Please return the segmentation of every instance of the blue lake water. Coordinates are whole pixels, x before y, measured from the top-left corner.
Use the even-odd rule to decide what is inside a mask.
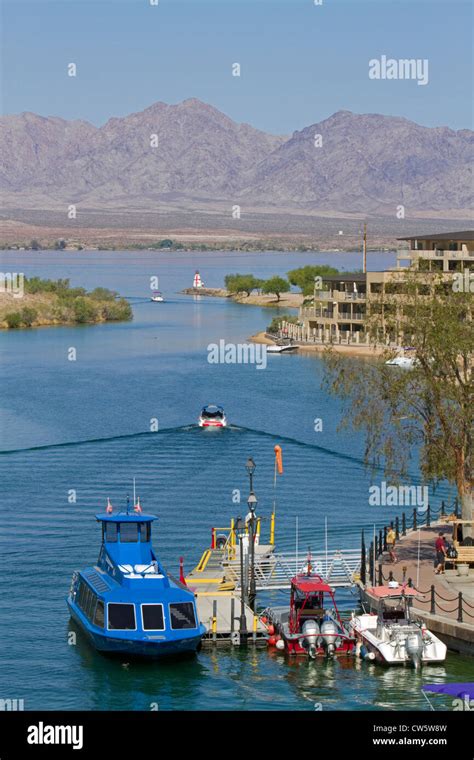
[[[160,517],[153,542],[169,571],[177,573],[178,556],[183,555],[189,571],[209,542],[211,525],[226,525],[239,508],[231,501],[235,488],[246,494],[245,459],[252,454],[257,464],[255,482],[260,514],[267,519],[271,511],[274,444],[283,446],[285,473],[278,481],[277,547],[293,549],[297,516],[300,547],[322,548],[325,516],[328,520],[330,547],[358,546],[362,526],[369,532],[393,517],[394,512],[368,506],[368,488],[372,477],[362,466],[363,440],[351,430],[340,431],[341,404],[321,389],[323,366],[318,356],[270,356],[265,371],[250,365],[209,365],[207,346],[214,341],[242,342],[269,323],[276,310],[242,305],[221,299],[179,295],[179,291],[190,285],[196,268],[208,286],[222,286],[225,274],[238,271],[268,277],[308,263],[330,263],[346,269],[360,267],[360,254],[272,254],[112,252],[1,252],[1,269],[52,278],[69,277],[73,285],[110,287],[131,298],[135,319],[129,323],[9,331],[0,333],[1,395],[0,399],[2,510],[0,552],[4,592],[0,600],[0,633],[2,644],[1,697],[25,698],[25,709],[149,709],[152,702],[162,709],[310,709],[320,701],[325,709],[428,709],[419,687],[423,680],[465,680],[474,670],[471,660],[450,654],[446,663],[418,674],[408,670],[384,670],[352,661],[328,663],[289,662],[265,651],[200,652],[194,660],[172,665],[113,662],[97,654],[79,637],[77,646],[67,646],[69,622],[64,600],[73,570],[95,561],[99,538],[94,518],[109,495],[116,506],[124,502],[134,476],[145,508]],[[223,403],[232,427],[215,435],[195,428],[195,421],[203,403]],[[166,303],[149,303],[150,277],[158,275]],[[374,270],[394,263],[392,254],[371,254]],[[445,486],[432,497],[434,504],[453,497],[454,491]],[[356,600],[347,591],[340,595],[342,608],[351,609]],[[323,419],[323,432],[314,432],[314,418]],[[149,432],[152,419],[159,419],[159,432]],[[76,362],[67,361],[70,347],[76,348]],[[67,502],[71,488],[77,492],[76,504]]]

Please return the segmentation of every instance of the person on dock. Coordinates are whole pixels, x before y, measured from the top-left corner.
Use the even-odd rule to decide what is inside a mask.
[[[390,561],[394,563],[397,562],[397,556],[396,558],[394,547],[395,547],[396,535],[393,526],[388,526],[387,531],[386,537],[387,549],[389,553]]]
[[[445,562],[447,549],[446,545],[446,541],[444,537],[444,533],[440,531],[436,540],[435,544],[436,556],[436,560],[437,564],[435,570],[435,574],[444,574],[445,570]]]

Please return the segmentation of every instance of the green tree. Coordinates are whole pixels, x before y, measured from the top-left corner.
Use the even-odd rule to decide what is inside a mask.
[[[295,315],[284,314],[279,316],[273,317],[272,321],[267,328],[267,332],[271,334],[276,334],[280,330],[281,324],[284,321],[288,323],[297,324],[300,319]]]
[[[55,241],[54,248],[56,250],[64,250],[66,246],[66,242],[64,239],[60,239],[60,240]]]
[[[249,297],[253,290],[259,288],[262,282],[251,274],[230,274],[225,277],[225,284],[226,288],[229,292],[235,294],[245,292]]]
[[[262,287],[262,292],[266,294],[275,294],[277,297],[277,299],[279,302],[281,293],[289,292],[290,288],[290,285],[288,281],[283,278],[279,276],[274,276],[269,279],[263,282]]]
[[[331,349],[325,353],[327,388],[343,399],[345,410],[344,416],[355,428],[364,430],[366,443],[365,458],[368,465],[383,465],[386,475],[394,480],[407,478],[410,459],[415,452],[419,453],[420,468],[425,481],[437,482],[446,479],[457,487],[464,520],[473,519],[473,472],[474,388],[472,374],[474,351],[474,330],[472,293],[454,292],[453,283],[439,275],[408,272],[404,274],[404,293],[393,296],[380,296],[379,302],[371,304],[365,328],[374,344],[388,333],[401,344],[409,342],[417,359],[412,369],[403,371],[385,364],[386,357],[393,357],[394,352],[387,349],[379,363],[354,362],[337,354]]]
[[[328,276],[338,274],[339,270],[336,268],[326,265],[307,265],[307,266],[295,269],[288,272],[287,275],[290,283],[295,286],[300,288],[302,293],[306,296],[313,295],[314,289],[314,279],[318,276]]]
[[[30,248],[33,250],[40,250],[41,248],[40,244],[39,243],[36,239],[33,239],[30,243]]]

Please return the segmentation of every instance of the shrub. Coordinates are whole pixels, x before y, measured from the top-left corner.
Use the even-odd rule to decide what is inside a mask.
[[[28,307],[24,307],[21,312],[20,316],[21,318],[21,322],[26,326],[30,328],[37,318],[38,313],[35,309]]]
[[[284,321],[294,324],[298,323],[298,316],[285,314],[283,315],[274,317],[271,322],[267,328],[267,332],[271,334],[276,334],[280,329],[280,324]]]
[[[20,328],[22,321],[21,315],[18,311],[5,314],[4,321],[6,321],[9,328]]]
[[[75,299],[73,306],[74,318],[77,323],[82,323],[95,322],[97,319],[97,308],[83,297],[80,297]]]

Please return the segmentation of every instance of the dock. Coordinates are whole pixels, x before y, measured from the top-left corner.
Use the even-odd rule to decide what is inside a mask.
[[[228,570],[229,556],[228,548],[206,548],[198,565],[186,578],[186,584],[190,590],[194,591],[200,621],[206,626],[207,632],[203,638],[203,645],[229,644],[237,646],[247,641],[255,645],[266,645],[266,629],[259,617],[251,608],[244,597],[243,612],[246,625],[242,626],[242,590],[230,579]],[[240,561],[239,551],[237,547],[235,560]]]

